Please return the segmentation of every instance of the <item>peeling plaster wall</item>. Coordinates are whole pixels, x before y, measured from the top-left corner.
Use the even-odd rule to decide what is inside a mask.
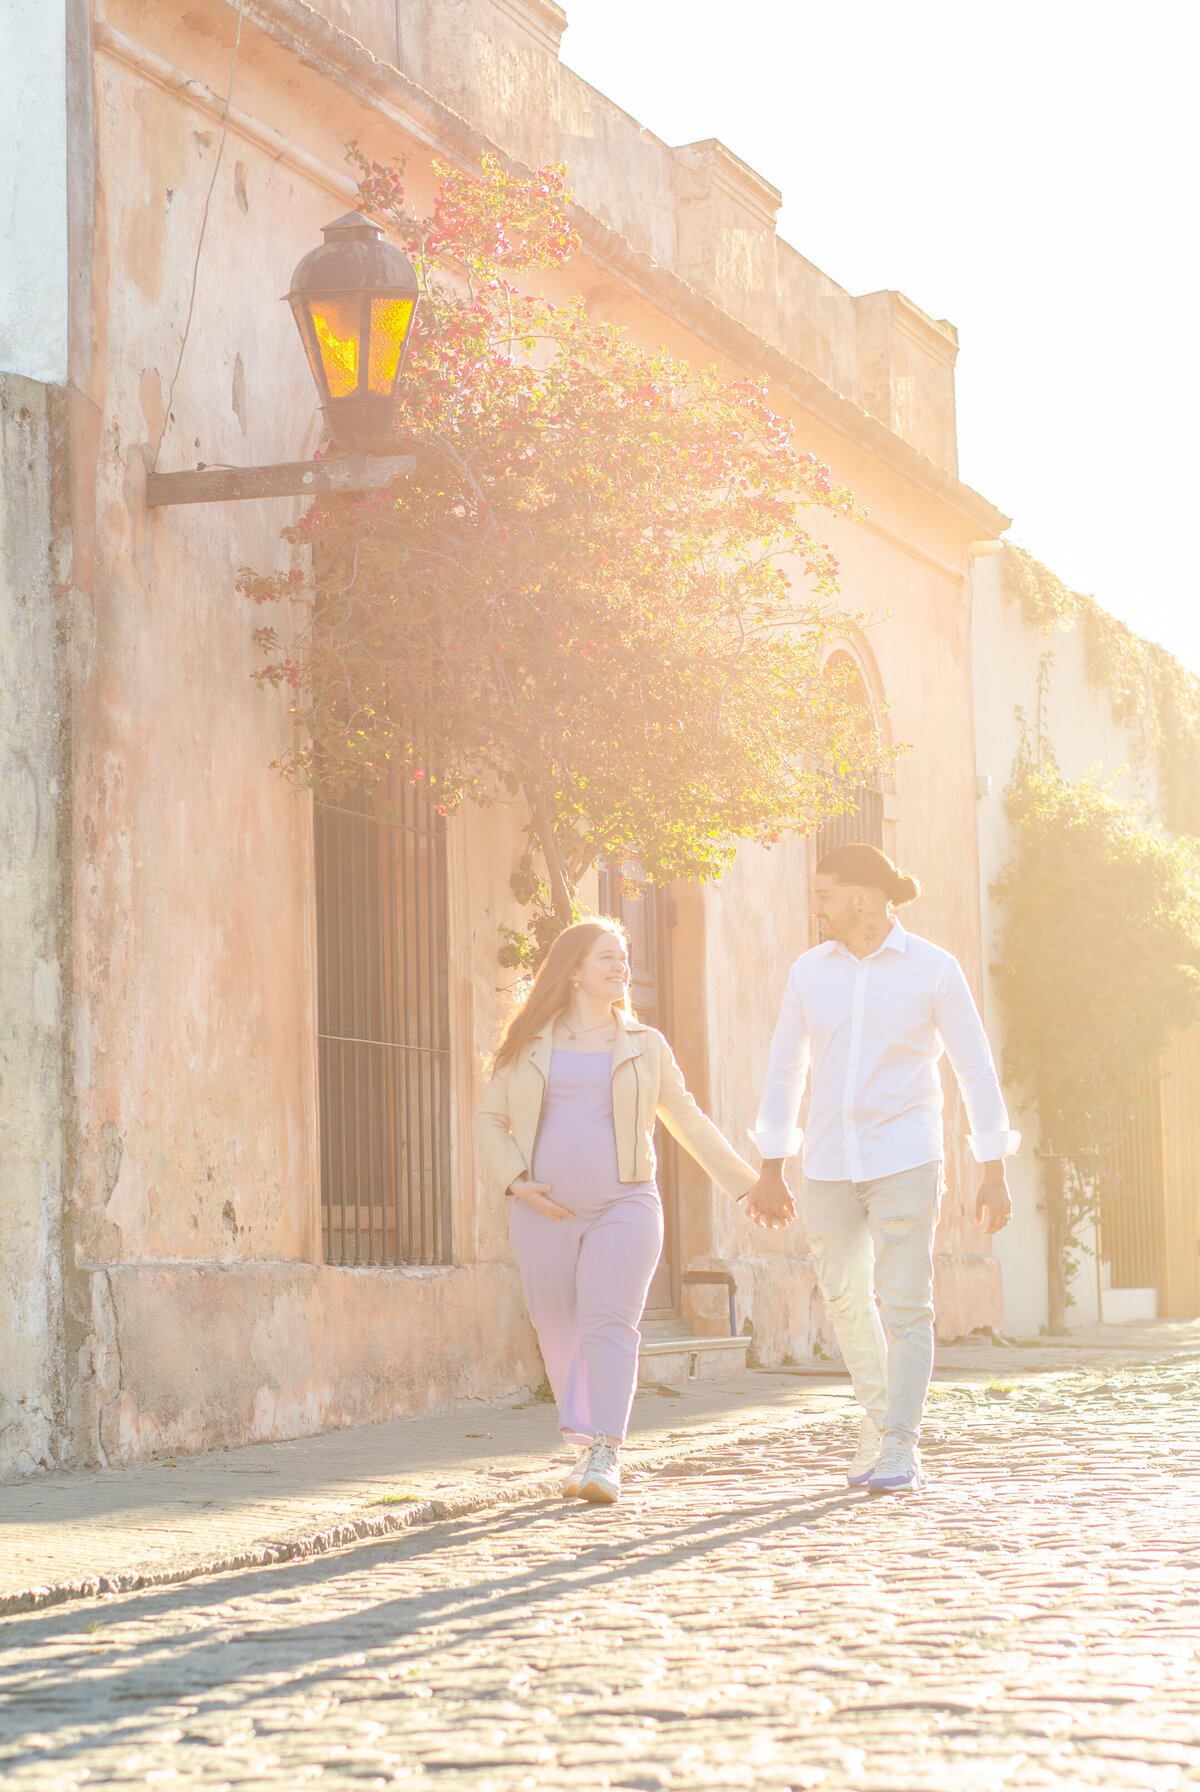
[[[166,416],[217,137],[210,120],[110,60],[97,62],[97,236],[93,336],[102,347],[102,409],[92,466],[97,524],[93,572],[76,621],[77,1063],[79,1115],[78,1242],[82,1261],[316,1259],[319,1253],[314,1202],[311,803],[270,768],[292,739],[285,706],[253,687],[252,607],[233,592],[238,566],[289,564],[279,532],[298,507],[282,501],[147,511],[144,475],[158,445],[161,469],[203,461],[260,463],[296,455],[310,426],[314,402],[305,366],[289,353],[291,320],[276,300],[281,276],[315,235],[326,206],[267,163],[231,146],[214,190],[188,345]],[[299,605],[280,621],[286,634],[304,619]]]
[[[0,375],[0,1236],[0,1478],[54,1465],[59,1460],[64,1386],[61,1243],[65,1154],[62,1029],[64,1001],[62,807],[64,801],[63,714],[59,644],[59,572],[53,551],[53,461],[62,454],[62,391],[16,375]]]
[[[0,1239],[0,1478],[32,1472],[59,1460],[64,1395],[62,1250],[64,1139],[62,1089],[63,956],[62,733],[65,725],[58,632],[61,540],[55,529],[55,462],[63,457],[68,348],[68,213],[67,28],[65,0],[11,0],[0,12],[0,420]]]
[[[494,1398],[539,1384],[543,1369],[512,1264],[485,1264],[460,1269],[404,1270],[340,1269],[315,1264],[117,1265],[90,1274],[91,1364],[99,1396],[95,1458],[115,1468],[154,1455],[282,1439],[434,1409],[467,1398]]]

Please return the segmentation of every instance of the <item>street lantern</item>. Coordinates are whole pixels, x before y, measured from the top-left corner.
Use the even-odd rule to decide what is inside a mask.
[[[292,307],[331,432],[344,449],[359,454],[384,442],[391,432],[398,384],[420,290],[415,272],[407,256],[384,241],[380,229],[359,213],[350,212],[323,228],[324,244],[305,255],[295,270],[287,300]]]

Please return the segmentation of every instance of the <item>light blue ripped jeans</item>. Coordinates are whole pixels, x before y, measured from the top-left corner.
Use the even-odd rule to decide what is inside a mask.
[[[819,1282],[857,1400],[883,1433],[914,1446],[918,1439],[934,1358],[933,1240],[940,1209],[943,1180],[940,1160],[868,1182],[805,1180],[805,1221]]]

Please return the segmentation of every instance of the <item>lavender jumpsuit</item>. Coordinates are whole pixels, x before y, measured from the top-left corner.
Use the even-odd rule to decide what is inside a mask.
[[[620,1440],[625,1434],[636,1384],[640,1320],[663,1241],[663,1211],[655,1182],[620,1183],[612,1102],[612,1053],[553,1051],[531,1172],[532,1179],[550,1185],[553,1200],[571,1210],[571,1219],[550,1218],[514,1197],[510,1204],[509,1235],[566,1440],[577,1445],[600,1433]]]

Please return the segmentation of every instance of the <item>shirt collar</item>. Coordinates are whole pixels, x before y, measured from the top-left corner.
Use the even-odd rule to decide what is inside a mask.
[[[862,963],[879,956],[887,950],[893,950],[905,955],[907,948],[907,942],[909,937],[897,919],[893,919],[891,927],[883,942],[873,952],[866,955],[864,959],[859,959],[841,942],[832,942],[840,953],[858,963]]]

